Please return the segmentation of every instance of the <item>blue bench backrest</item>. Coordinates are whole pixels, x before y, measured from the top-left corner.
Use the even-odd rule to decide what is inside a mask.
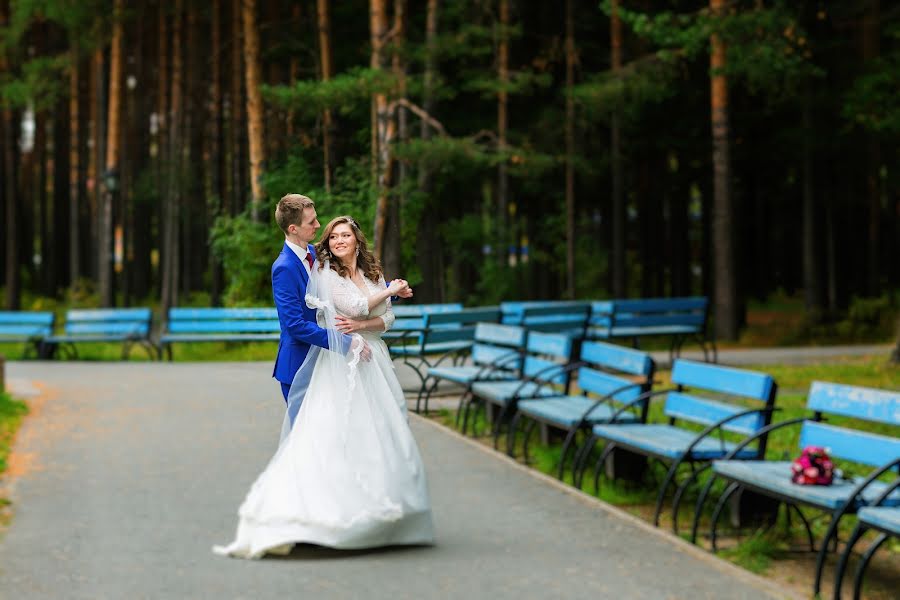
[[[521,324],[530,330],[572,334],[582,338],[590,316],[591,307],[589,303],[580,303],[569,302],[547,306],[525,307],[522,311]]]
[[[472,363],[483,365],[491,364],[499,359],[503,359],[517,354],[521,357],[521,349],[525,346],[526,330],[522,327],[489,323],[477,323],[474,336],[475,342],[472,349]],[[508,362],[509,368],[518,369],[521,365],[521,360]]]
[[[501,323],[508,324],[521,325],[525,309],[538,308],[548,308],[559,307],[574,304],[583,304],[582,302],[570,301],[539,300],[537,301],[509,301],[500,303],[500,307],[502,314]]]
[[[48,336],[52,334],[55,317],[54,313],[45,311],[37,312],[0,311],[0,336],[25,337],[31,337]]]
[[[65,332],[70,335],[89,334],[108,334],[112,335],[129,334],[137,336],[145,336],[149,334],[152,313],[149,308],[124,308],[122,309],[79,309],[69,310],[66,314]]]
[[[571,362],[573,350],[573,341],[571,337],[563,334],[555,334],[530,331],[527,339],[525,360],[523,370],[524,377],[538,376],[540,380],[565,385],[569,380],[568,374],[559,369],[551,369],[551,367],[561,367]]]
[[[774,402],[776,386],[771,376],[763,373],[685,360],[676,360],[672,372],[672,383],[679,387],[679,391],[668,392],[664,410],[667,417],[705,425],[710,425],[726,417],[747,410],[744,406],[704,397],[703,391],[758,401],[770,408]],[[751,435],[770,422],[771,413],[756,413],[735,419],[724,425],[722,429],[744,435]]]
[[[169,310],[167,327],[169,332],[174,333],[277,333],[281,331],[276,309],[271,307],[260,307],[258,308],[173,308]]]
[[[392,330],[397,331],[420,330],[426,327],[425,315],[437,314],[449,312],[455,312],[463,310],[462,303],[442,303],[440,304],[431,304],[413,305],[405,304],[393,305],[392,308],[395,318]]]
[[[811,386],[806,406],[817,414],[825,413],[896,426],[900,424],[900,392],[814,381]],[[900,457],[900,439],[819,422],[807,421],[802,426],[799,444],[801,448],[811,445],[828,447],[833,457],[873,466],[878,466]]]
[[[655,364],[649,355],[640,351],[600,342],[585,342],[580,349],[580,360],[591,364],[578,369],[578,387],[583,391],[605,396],[616,392],[612,398],[619,402],[627,402],[636,398],[650,387],[655,369]],[[637,382],[622,375],[630,375],[639,377]]]
[[[423,316],[425,332],[421,335],[421,343],[430,344],[473,340],[475,333],[475,325],[480,322],[489,323],[495,323],[499,321],[500,315],[499,307],[479,307],[454,311],[428,313]]]
[[[597,302],[592,303],[592,314],[591,323],[596,326],[605,327],[647,327],[671,325],[684,325],[701,328],[706,324],[708,310],[708,300],[705,296],[676,298],[626,299]]]

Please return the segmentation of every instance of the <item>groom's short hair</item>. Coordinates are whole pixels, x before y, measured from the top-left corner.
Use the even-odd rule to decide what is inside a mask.
[[[288,228],[291,224],[300,225],[303,217],[303,211],[308,208],[314,208],[314,202],[306,196],[292,193],[284,196],[280,199],[275,211],[275,216],[276,222],[281,230],[287,233]]]

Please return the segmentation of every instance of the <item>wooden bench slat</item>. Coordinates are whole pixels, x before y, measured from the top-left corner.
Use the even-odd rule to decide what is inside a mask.
[[[803,424],[800,435],[799,447],[803,448],[811,445],[829,448],[831,456],[873,466],[878,466],[895,459],[900,458],[900,438],[890,437],[883,435],[861,431],[814,421],[808,421]]]
[[[815,381],[811,385],[808,400],[808,406],[811,410],[891,424],[900,425],[900,392]]]
[[[774,380],[767,374],[747,370],[721,366],[687,360],[677,360],[674,365],[671,378],[673,384],[700,388],[725,394],[740,396],[761,401],[767,401],[774,390]]]
[[[664,411],[667,416],[704,425],[710,425],[725,418],[748,409],[741,406],[727,404],[704,398],[691,394],[679,392],[670,392],[667,397]],[[722,429],[745,435],[751,435],[760,429],[763,424],[763,416],[758,413],[738,418],[724,425]]]
[[[580,353],[581,360],[637,375],[647,375],[652,369],[652,360],[649,355],[641,351],[605,343],[588,341],[583,344]]]

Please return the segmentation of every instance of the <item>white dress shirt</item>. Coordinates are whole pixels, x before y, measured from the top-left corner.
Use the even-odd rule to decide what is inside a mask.
[[[285,242],[288,246],[298,257],[309,275],[310,271],[310,267],[307,261],[307,257],[308,251],[307,247],[302,247],[286,239],[285,238]]]

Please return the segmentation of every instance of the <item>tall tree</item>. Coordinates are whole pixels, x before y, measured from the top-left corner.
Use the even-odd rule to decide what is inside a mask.
[[[123,0],[115,0],[113,11],[113,30],[111,39],[106,154],[102,179],[101,210],[101,224],[99,232],[98,277],[100,299],[103,306],[112,306],[114,302],[112,280],[112,259],[113,197],[118,186],[120,149],[121,101],[123,25]]]
[[[612,228],[611,261],[612,287],[613,296],[619,298],[626,297],[626,271],[625,214],[625,201],[623,187],[623,168],[621,150],[621,110],[617,102],[612,109],[610,129],[610,149],[612,184]],[[616,78],[621,77],[622,67],[622,27],[619,12],[619,0],[611,0],[610,21],[611,70]]]
[[[428,160],[422,159],[419,166],[418,187],[422,195],[424,205],[419,222],[420,235],[416,237],[416,254],[423,281],[417,294],[425,302],[442,302],[445,296],[442,263],[442,256],[437,243],[436,220],[434,212],[437,208],[433,193],[434,172]],[[423,82],[423,110],[430,115],[434,114],[436,103],[438,18],[439,6],[438,0],[428,0],[426,11],[426,40]],[[432,137],[432,128],[425,120],[421,120],[420,138],[426,142]]]
[[[81,247],[80,230],[80,209],[79,202],[81,173],[79,159],[81,152],[79,122],[80,115],[79,106],[79,71],[80,57],[77,43],[73,42],[70,51],[71,62],[69,77],[69,193],[70,210],[69,215],[70,242],[68,251],[69,255],[69,275],[73,285],[80,276]]]
[[[497,203],[496,207],[497,231],[497,257],[501,266],[506,264],[510,241],[508,237],[507,223],[509,178],[506,154],[508,141],[508,87],[510,79],[509,72],[509,42],[510,8],[509,0],[499,0],[499,12],[497,52],[497,74],[499,85],[497,96],[497,146],[500,157],[497,168]]]
[[[713,243],[715,328],[718,339],[733,340],[737,338],[739,324],[736,285],[732,198],[730,192],[729,114],[727,80],[724,71],[726,67],[726,48],[724,40],[718,32],[714,32],[711,37],[710,67],[713,180],[713,225],[712,229]],[[710,12],[721,21],[725,18],[727,0],[710,0]]]
[[[322,81],[330,81],[333,75],[331,39],[331,27],[329,5],[331,0],[317,0],[317,20],[321,77]],[[333,163],[334,158],[332,138],[333,132],[333,117],[331,107],[326,107],[322,113],[323,157],[324,183],[326,192],[331,193]],[[296,59],[292,57],[292,77]]]
[[[209,219],[206,227],[211,230],[216,218],[222,216],[226,198],[223,182],[222,143],[222,60],[212,60],[208,112],[209,120],[207,130],[205,151],[207,168],[206,192]],[[218,57],[222,51],[222,0],[213,0],[210,9],[211,50],[213,56]],[[222,264],[214,253],[211,257],[211,303],[215,306],[220,306],[223,280]]]
[[[877,135],[867,133],[865,165],[866,197],[868,201],[868,227],[866,265],[866,292],[873,297],[881,292],[880,280],[881,208],[881,148]],[[880,19],[880,0],[867,0],[864,4],[864,12],[861,24],[862,58],[865,65],[878,58],[880,51],[881,24]]]
[[[163,257],[161,292],[161,303],[164,314],[172,306],[177,306],[178,302],[180,259],[180,222],[179,217],[180,209],[181,187],[179,157],[183,136],[181,131],[183,112],[183,31],[184,9],[183,0],[175,0],[172,23],[170,106],[168,112],[168,145],[167,154],[170,160],[167,170],[161,253]]]
[[[249,158],[252,200],[251,213],[253,220],[258,220],[260,207],[263,200],[263,193],[261,177],[264,160],[263,131],[263,109],[260,88],[261,83],[260,66],[259,35],[256,14],[256,0],[242,0],[242,12],[247,114],[248,122]]]
[[[385,178],[390,180],[393,191],[388,197],[388,202],[384,235],[384,242],[382,262],[387,273],[401,273],[401,210],[406,201],[405,183],[407,175],[406,161],[394,160],[393,149],[389,148],[390,156],[384,168],[392,170]],[[395,120],[395,136],[397,142],[402,143],[408,139],[407,111],[405,106],[406,98],[406,66],[402,54],[406,33],[406,0],[394,0],[394,22],[391,32],[392,45],[391,70],[395,85],[392,96],[392,100],[388,108],[390,118]]]
[[[20,309],[21,295],[19,268],[19,238],[17,173],[15,161],[15,122],[12,108],[8,100],[0,97],[0,128],[2,128],[2,142],[4,185],[3,193],[6,205],[4,235],[6,240],[5,253],[5,305],[8,310],[16,310]],[[0,46],[0,76],[4,76],[10,68],[6,47]],[[9,14],[6,0],[0,0],[0,28],[6,28],[8,24]]]
[[[575,157],[574,126],[574,99],[573,92],[576,57],[574,34],[574,21],[573,0],[565,0],[565,53],[566,75],[565,122],[565,139],[566,153],[565,176],[566,230],[566,284],[567,296],[571,299],[575,299],[575,177],[573,161]]]
[[[373,181],[377,195],[373,241],[376,256],[380,259],[384,256],[388,206],[390,200],[392,163],[391,148],[395,133],[395,120],[391,112],[387,95],[384,91],[378,90],[372,96],[372,169]],[[371,45],[370,68],[377,72],[384,71],[386,67],[385,47],[388,40],[388,20],[386,0],[370,0],[370,31]]]

